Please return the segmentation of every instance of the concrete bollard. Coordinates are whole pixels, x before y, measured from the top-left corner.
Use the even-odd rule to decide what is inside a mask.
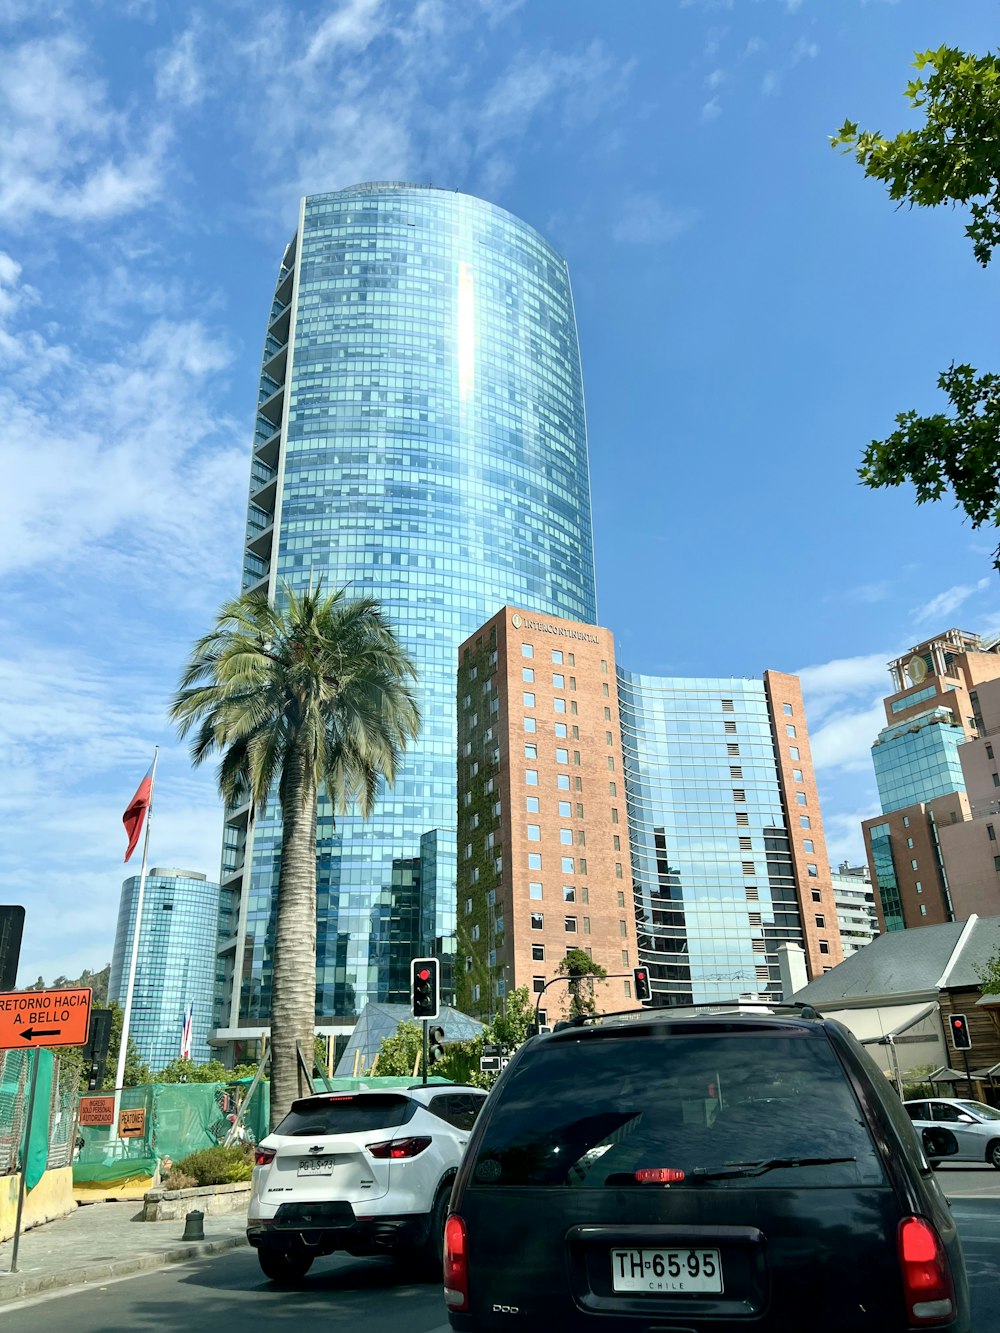
[[[204,1212],[197,1210],[192,1210],[185,1215],[185,1227],[182,1239],[188,1241],[205,1240],[203,1223]]]

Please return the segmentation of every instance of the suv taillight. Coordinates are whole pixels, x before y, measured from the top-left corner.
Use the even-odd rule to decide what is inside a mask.
[[[910,1216],[901,1221],[898,1233],[898,1248],[905,1296],[910,1323],[928,1326],[950,1322],[955,1316],[954,1291],[947,1258],[940,1240],[932,1225],[922,1217]]]
[[[402,1139],[376,1142],[365,1145],[366,1149],[374,1158],[381,1159],[400,1160],[414,1157],[429,1147],[432,1141],[431,1137],[411,1137]]]
[[[464,1220],[455,1213],[446,1220],[443,1249],[444,1297],[449,1310],[464,1311],[468,1309],[468,1298],[467,1234]]]
[[[260,1166],[271,1164],[276,1154],[276,1149],[269,1149],[258,1147],[255,1153],[255,1165]]]

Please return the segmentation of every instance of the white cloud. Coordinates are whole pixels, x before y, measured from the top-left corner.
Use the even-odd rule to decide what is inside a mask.
[[[382,0],[341,0],[332,13],[322,21],[310,40],[305,56],[306,64],[313,64],[326,59],[335,53],[344,50],[354,52],[363,50],[384,31],[385,17]]]
[[[810,728],[810,740],[814,765],[818,771],[834,769],[855,772],[870,772],[872,764],[870,749],[879,732],[886,724],[884,709],[880,700],[875,700],[866,707],[845,709],[833,712],[816,730]]]
[[[708,88],[713,89],[718,88],[727,81],[727,75],[724,69],[716,68],[707,75],[705,79],[705,84]]]
[[[628,244],[661,244],[674,240],[692,226],[697,214],[689,210],[677,209],[666,206],[659,197],[651,193],[635,193],[624,200],[621,214],[613,229],[613,236],[616,241]]]
[[[811,712],[824,713],[836,702],[860,693],[867,695],[884,685],[883,693],[888,692],[891,683],[887,667],[890,657],[890,653],[875,653],[832,660],[826,663],[804,667],[794,672],[799,678]]]
[[[83,559],[93,578],[99,570],[138,564],[133,578],[163,582],[173,575],[187,581],[190,551],[207,554],[213,543],[231,559],[237,548],[246,484],[246,447],[235,424],[213,412],[208,386],[229,363],[229,350],[198,322],[160,319],[140,337],[103,342],[101,357],[91,359],[37,333],[14,335],[0,323],[0,357],[7,361],[0,389],[0,451],[6,481],[0,501],[0,572],[73,567]],[[17,300],[17,288],[0,288],[0,309]],[[17,269],[8,255],[0,269],[8,277]]]
[[[722,109],[718,97],[713,97],[701,107],[701,117],[702,121],[709,122],[713,121],[722,115]]]
[[[5,52],[3,80],[0,84],[0,113],[5,129],[0,139],[0,220],[23,228],[37,215],[72,221],[100,221],[127,214],[155,202],[161,191],[169,129],[163,124],[143,131],[141,123],[110,107],[104,85],[90,74],[90,55],[77,39],[64,35],[49,39],[26,42]]]
[[[815,59],[820,49],[817,43],[804,37],[799,37],[793,47],[790,58],[790,64],[794,66],[804,59]]]
[[[195,53],[195,32],[188,28],[171,48],[159,53],[156,59],[156,72],[155,79],[157,96],[167,102],[189,108],[199,103],[204,98],[204,87],[201,68]]]
[[[944,622],[976,594],[992,586],[992,580],[988,577],[984,577],[974,584],[956,585],[937,595],[912,613],[918,622],[922,624],[933,621]],[[933,632],[939,632],[948,626],[939,623]]]
[[[780,80],[778,74],[772,70],[765,73],[761,82],[761,90],[764,96],[772,96],[777,92],[780,86]]]
[[[852,866],[864,865],[866,861],[863,835],[861,829],[861,822],[878,814],[880,810],[877,796],[873,791],[869,804],[862,806],[856,806],[853,810],[822,816],[829,860],[832,868],[837,869],[845,860]]]
[[[621,92],[631,72],[631,64],[623,66],[613,58],[600,41],[593,41],[587,48],[571,53],[546,53],[533,58],[517,57],[488,92],[477,114],[479,147],[487,148],[504,139],[523,137],[533,119],[544,107],[549,115],[558,115],[566,125],[578,126],[591,123],[605,106]]]
[[[765,48],[766,44],[764,40],[760,37],[755,35],[750,38],[747,43],[743,53],[743,57],[747,58],[759,52]]]

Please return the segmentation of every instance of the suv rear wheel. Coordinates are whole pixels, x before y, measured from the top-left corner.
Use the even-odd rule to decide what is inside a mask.
[[[451,1187],[450,1180],[437,1194],[429,1219],[427,1235],[422,1243],[406,1248],[399,1255],[401,1261],[418,1280],[440,1282],[442,1275],[444,1230]]]
[[[259,1248],[257,1254],[261,1269],[265,1276],[272,1281],[280,1284],[293,1283],[300,1280],[307,1274],[313,1263],[313,1256],[307,1253],[281,1249],[271,1249]]]

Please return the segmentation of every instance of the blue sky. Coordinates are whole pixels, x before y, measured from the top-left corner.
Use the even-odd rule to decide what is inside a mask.
[[[3,899],[28,906],[21,981],[103,964],[110,956],[123,867],[122,812],[158,744],[162,745],[152,862],[217,871],[221,823],[210,771],[193,772],[164,715],[188,646],[238,585],[252,419],[263,326],[281,250],[294,231],[298,195],[375,179],[409,179],[480,193],[537,225],[568,258],[574,281],[587,391],[601,622],[615,629],[620,657],[631,670],[674,675],[757,675],[767,666],[803,675],[832,860],[861,857],[859,820],[877,809],[869,746],[879,726],[888,659],[947,626],[1000,632],[991,533],[974,533],[947,504],[917,509],[908,491],[869,493],[855,479],[859,452],[905,408],[938,409],[935,375],[954,359],[996,369],[996,273],[974,264],[960,212],[899,210],[826,140],[847,117],[892,133],[909,123],[902,92],[914,51],[946,43],[985,52],[995,38],[995,4],[976,0],[466,0],[212,0],[0,0],[0,396],[2,400],[0,797]]]

